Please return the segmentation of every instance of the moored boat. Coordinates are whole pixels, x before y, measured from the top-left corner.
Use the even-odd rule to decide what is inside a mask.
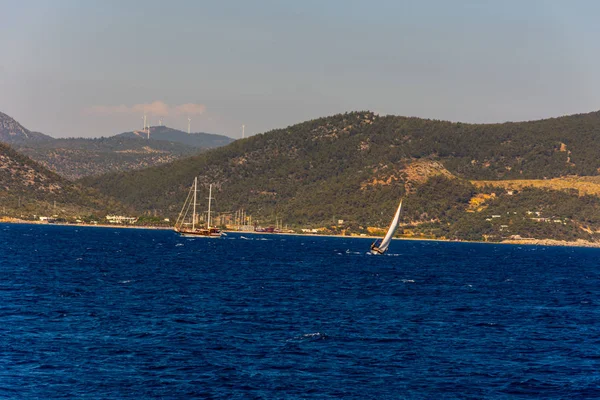
[[[222,231],[216,227],[211,227],[211,211],[212,189],[212,185],[209,186],[209,190],[207,220],[206,226],[197,226],[197,216],[196,212],[197,200],[197,179],[196,177],[176,222],[174,229],[179,235],[186,237],[195,237],[218,238],[222,236]],[[186,217],[190,210],[192,208],[191,222],[186,222]]]

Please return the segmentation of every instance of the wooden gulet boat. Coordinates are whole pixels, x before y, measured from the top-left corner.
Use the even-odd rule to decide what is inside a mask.
[[[209,187],[207,222],[206,226],[198,226],[196,210],[197,204],[197,177],[195,177],[192,186],[176,222],[173,230],[182,236],[189,237],[219,238],[223,234],[220,229],[211,226],[211,211],[212,189],[212,183]],[[186,222],[186,218],[189,213],[191,207],[191,222]]]

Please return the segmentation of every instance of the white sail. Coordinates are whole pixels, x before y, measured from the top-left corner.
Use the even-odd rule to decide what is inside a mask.
[[[392,239],[397,228],[399,223],[401,210],[402,206],[402,200],[401,200],[397,210],[388,230],[384,238],[378,248],[382,253],[386,251]]]

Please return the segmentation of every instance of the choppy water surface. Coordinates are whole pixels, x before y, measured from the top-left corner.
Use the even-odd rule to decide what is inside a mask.
[[[394,241],[387,256],[366,255],[371,240],[267,235],[230,234],[226,239],[183,239],[169,231],[18,225],[0,225],[0,398],[132,398],[310,398],[379,399],[416,398],[600,398],[600,249]]]

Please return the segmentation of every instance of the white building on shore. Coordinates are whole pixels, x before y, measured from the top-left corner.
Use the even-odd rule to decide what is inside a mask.
[[[134,217],[128,217],[116,215],[108,215],[105,217],[108,222],[114,224],[131,224],[136,222],[138,218]]]

